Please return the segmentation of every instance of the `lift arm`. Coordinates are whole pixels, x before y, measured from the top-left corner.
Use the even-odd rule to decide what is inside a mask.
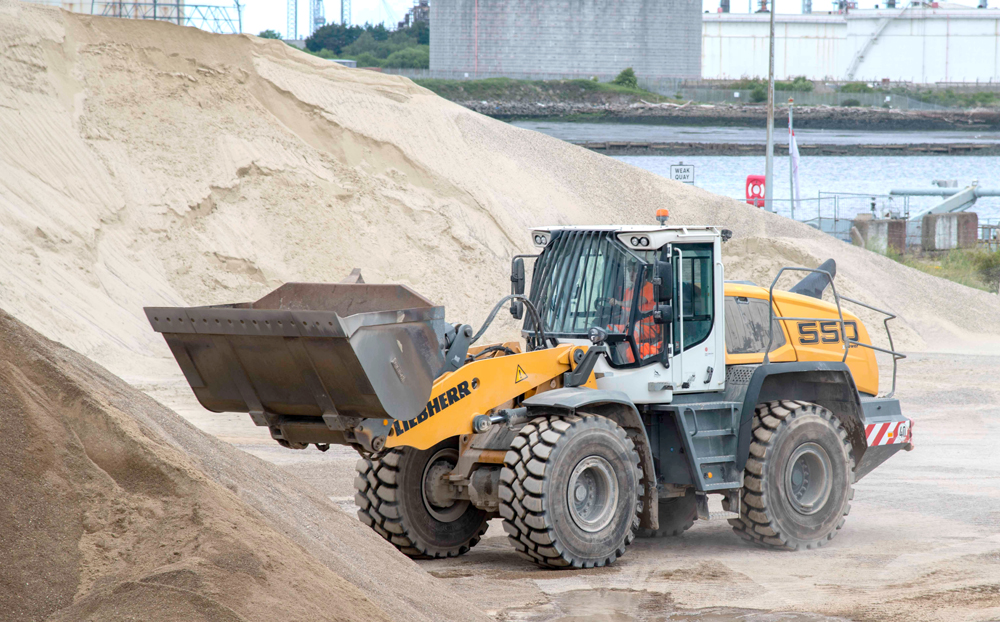
[[[386,442],[387,447],[409,446],[425,450],[445,439],[473,432],[473,420],[477,415],[486,414],[521,396],[533,395],[543,388],[547,390],[561,386],[562,374],[573,370],[582,358],[574,351],[586,351],[586,346],[565,345],[536,351],[481,360],[466,364],[455,372],[443,375],[435,382],[425,409],[415,418],[409,421],[394,420]],[[592,371],[583,387],[597,388]]]

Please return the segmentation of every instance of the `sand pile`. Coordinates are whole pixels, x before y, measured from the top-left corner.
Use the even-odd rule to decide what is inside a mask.
[[[0,458],[0,610],[4,619],[105,620],[373,620],[486,618],[376,535],[283,472],[200,432],[177,416],[82,356],[47,340],[0,311]]]
[[[526,227],[546,223],[651,223],[655,207],[670,207],[676,224],[719,224],[736,231],[727,251],[727,276],[767,283],[781,264],[816,265],[828,257],[838,258],[842,293],[874,302],[899,314],[897,345],[912,349],[947,349],[959,340],[985,342],[979,333],[1000,334],[1000,309],[996,297],[936,279],[842,243],[801,225],[654,175],[548,137],[488,119],[442,99],[403,78],[344,68],[277,43],[246,36],[220,36],[169,24],[90,17],[0,0],[0,276],[0,299],[7,310],[35,328],[140,383],[168,376],[182,382],[164,343],[141,316],[142,305],[185,305],[253,300],[286,280],[337,281],[358,265],[369,282],[403,282],[447,306],[449,319],[478,324],[506,287],[510,255],[528,250]]]

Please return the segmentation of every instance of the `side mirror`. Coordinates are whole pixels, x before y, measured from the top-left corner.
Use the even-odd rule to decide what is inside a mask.
[[[654,308],[652,316],[655,324],[670,324],[673,320],[673,309],[672,304],[668,302],[665,304],[657,304]]]
[[[656,301],[659,303],[667,303],[672,301],[674,292],[674,285],[672,263],[669,261],[655,261],[655,277],[659,282],[658,292]]]
[[[512,294],[516,294],[523,295],[525,288],[525,271],[523,258],[517,257],[512,260],[511,280],[512,286]]]
[[[523,258],[517,257],[512,260],[511,278],[511,290],[512,294],[516,294],[523,295],[525,287],[525,274]],[[511,302],[510,310],[511,314],[515,319],[519,320],[523,318],[524,310],[524,304],[519,299]]]

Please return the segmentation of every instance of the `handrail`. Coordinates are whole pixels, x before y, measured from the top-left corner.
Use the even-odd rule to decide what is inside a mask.
[[[896,391],[898,361],[907,358],[904,354],[894,350],[894,345],[888,322],[897,317],[895,314],[849,297],[839,295],[829,272],[821,270],[797,267],[783,267],[776,276],[769,289],[769,341],[765,351],[763,363],[768,365],[770,352],[773,344],[773,326],[774,320],[785,321],[822,321],[828,319],[817,317],[775,317],[773,293],[774,288],[784,271],[798,271],[823,274],[827,276],[837,307],[841,332],[841,339],[844,344],[844,355],[841,362],[845,362],[851,345],[856,345],[892,355],[893,359],[892,388],[889,393],[882,397],[891,398]],[[841,305],[842,300],[858,305],[887,316],[884,320],[884,325],[889,343],[889,349],[863,343],[855,339],[848,338]]]
[[[774,320],[809,321],[821,321],[827,318],[813,317],[774,317],[773,290],[784,271],[798,271],[822,274],[826,276],[830,284],[836,302],[841,330],[841,339],[844,343],[844,355],[841,362],[845,362],[849,351],[849,346],[846,332],[846,328],[840,303],[840,298],[837,293],[833,278],[829,272],[824,270],[787,266],[780,269],[769,289],[769,341],[765,351],[763,363],[768,365],[770,351],[773,344],[773,334]]]
[[[884,324],[889,344],[889,350],[885,349],[869,344],[861,343],[855,340],[850,340],[851,342],[863,347],[867,347],[893,356],[892,388],[889,393],[882,397],[891,398],[894,394],[896,389],[898,361],[907,358],[905,355],[894,350],[894,345],[890,330],[888,323],[891,319],[896,319],[896,315],[887,311],[848,297],[842,297],[842,299],[882,314],[887,316],[884,320]]]
[[[679,328],[680,338],[679,356],[680,362],[679,364],[680,384],[681,389],[685,388],[686,381],[684,377],[684,354],[685,350],[684,337],[684,310],[683,253],[680,248],[671,247],[671,257],[675,251],[678,257],[677,270],[678,278],[676,282],[679,284],[678,308]]]

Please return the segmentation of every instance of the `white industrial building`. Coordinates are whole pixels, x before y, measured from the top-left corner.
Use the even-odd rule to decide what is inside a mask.
[[[480,77],[496,75],[525,78],[611,76],[631,65],[644,80],[698,78],[709,80],[766,77],[768,68],[769,14],[701,13],[699,0],[432,0],[430,4],[431,28],[431,70],[419,74],[437,77]],[[846,13],[776,14],[775,74],[779,80],[802,76],[813,80],[874,82],[884,80],[922,84],[949,83],[1000,83],[1000,10],[974,8],[943,2],[916,2],[898,9],[852,10]],[[238,17],[230,7],[189,4],[216,0],[133,0],[128,3],[102,0],[30,0],[73,11],[127,17],[158,18],[221,32],[236,32]],[[701,22],[700,51],[697,32]]]
[[[486,76],[498,75],[523,78],[566,77],[570,78],[613,77],[628,66],[645,78],[699,78],[701,0],[430,0],[430,71],[443,77]]]
[[[956,82],[1000,82],[1000,11],[992,9],[933,8],[930,4],[902,9],[852,10],[846,14],[775,15],[775,75],[780,79],[802,76],[815,80],[902,81],[924,84]],[[769,15],[765,13],[749,14],[716,13],[703,15],[702,60],[702,79],[732,79],[767,76]]]

